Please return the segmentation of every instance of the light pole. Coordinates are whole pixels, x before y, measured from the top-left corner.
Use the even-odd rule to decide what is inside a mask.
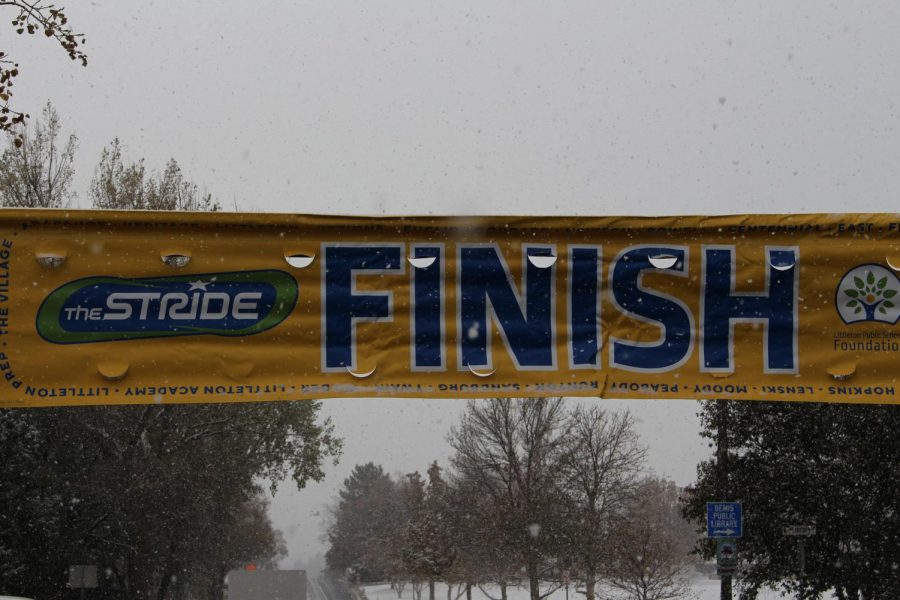
[[[719,497],[723,500],[728,500],[730,496],[728,486],[728,444],[727,437],[728,433],[727,426],[728,409],[727,400],[720,399],[716,401],[716,409],[717,433],[716,437],[717,447],[717,484]],[[720,600],[732,600],[732,574],[720,574]]]

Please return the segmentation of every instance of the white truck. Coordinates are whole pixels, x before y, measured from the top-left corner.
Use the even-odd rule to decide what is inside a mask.
[[[227,600],[306,600],[307,596],[305,571],[301,570],[231,570],[227,576]]]

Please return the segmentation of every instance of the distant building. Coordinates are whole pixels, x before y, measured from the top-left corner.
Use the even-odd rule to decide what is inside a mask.
[[[306,573],[302,570],[231,570],[227,576],[227,600],[306,600],[307,596],[306,587]]]

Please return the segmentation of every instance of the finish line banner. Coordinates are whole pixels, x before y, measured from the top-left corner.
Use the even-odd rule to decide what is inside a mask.
[[[515,217],[439,217],[381,218],[259,214],[2,210],[0,219],[0,407],[283,400],[334,397],[410,397],[451,398],[571,396],[898,403],[900,381],[900,215],[880,214],[619,218]]]

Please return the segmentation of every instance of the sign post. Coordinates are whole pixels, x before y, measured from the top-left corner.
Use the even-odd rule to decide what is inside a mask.
[[[707,537],[717,539],[717,572],[721,579],[720,600],[731,600],[732,596],[731,580],[737,566],[737,548],[735,539],[742,537],[742,505],[738,502],[707,502]]]
[[[813,525],[793,525],[783,527],[783,535],[798,538],[798,562],[801,575],[805,573],[806,560],[805,557],[805,538],[816,535],[816,527]]]
[[[80,589],[80,596],[83,600],[85,595],[84,590],[98,587],[97,570],[97,565],[70,565],[68,572],[69,576],[68,587],[74,589]]]

